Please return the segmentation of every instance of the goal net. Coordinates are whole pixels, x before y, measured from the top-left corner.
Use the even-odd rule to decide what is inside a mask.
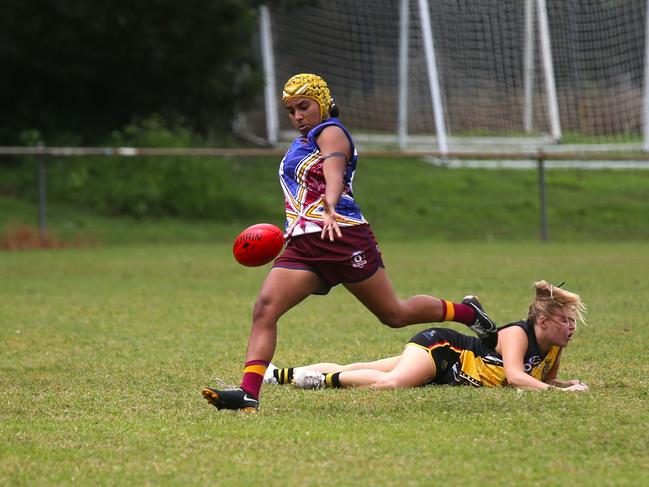
[[[521,149],[570,145],[642,149],[646,0],[430,0],[324,0],[302,3],[299,7],[283,8],[268,3],[273,61],[270,71],[278,92],[289,77],[298,72],[317,72],[327,80],[346,124],[353,130],[360,144],[398,148],[438,148],[440,133],[448,137],[448,151],[498,149],[509,146]],[[281,135],[291,130],[278,98],[274,105]],[[432,54],[437,79],[432,81],[429,60]],[[423,5],[428,5],[429,23],[423,14]],[[426,35],[432,42],[432,51],[426,49]],[[434,87],[438,89],[438,102],[435,106]],[[441,113],[436,124],[435,109]]]

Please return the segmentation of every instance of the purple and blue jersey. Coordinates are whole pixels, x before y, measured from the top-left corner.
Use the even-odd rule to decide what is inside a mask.
[[[322,200],[326,187],[323,169],[324,162],[322,153],[315,140],[325,127],[334,125],[340,127],[346,134],[350,142],[353,156],[346,164],[343,180],[343,191],[335,210],[340,217],[336,220],[340,227],[359,225],[367,223],[353,197],[352,184],[358,157],[351,135],[337,118],[330,118],[312,129],[305,138],[301,136],[294,140],[280,163],[279,176],[285,199],[286,231],[289,236],[293,236],[322,231],[324,206]]]

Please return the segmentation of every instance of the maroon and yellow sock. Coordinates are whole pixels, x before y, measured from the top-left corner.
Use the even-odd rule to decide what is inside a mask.
[[[269,361],[259,360],[253,360],[245,363],[243,376],[240,388],[253,396],[257,399],[259,399],[260,390],[266,370],[269,364]]]
[[[475,317],[475,312],[469,305],[455,303],[442,299],[442,317],[441,321],[453,321],[467,325],[472,323]]]

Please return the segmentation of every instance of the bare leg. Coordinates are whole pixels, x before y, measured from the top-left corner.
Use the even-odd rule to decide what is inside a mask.
[[[442,321],[443,306],[440,299],[426,295],[417,295],[404,300],[399,299],[384,269],[380,268],[373,276],[361,282],[344,284],[346,288],[374,314],[379,318],[382,323],[394,328],[398,328],[413,324],[436,322]]]
[[[296,368],[294,373],[303,370],[315,370],[324,374],[363,369],[372,369],[387,372],[393,369],[400,360],[401,356],[396,356],[369,362],[362,362],[345,365],[340,365],[333,363],[318,363]]]
[[[277,321],[284,313],[296,305],[308,296],[322,287],[323,283],[319,277],[311,271],[280,268],[273,268],[266,277],[254,306],[252,327],[249,338],[247,352],[246,361],[257,360],[271,361],[275,351],[277,334]]]
[[[223,390],[210,387],[205,388],[201,391],[204,398],[212,405],[219,409],[237,410],[245,412],[257,412],[259,405],[259,392],[263,382],[263,362],[270,362],[275,352],[277,333],[277,321],[285,312],[322,287],[323,283],[316,274],[307,270],[296,270],[280,268],[272,268],[268,274],[262,286],[254,306],[252,327],[249,338],[244,372],[240,388]]]
[[[399,361],[394,368],[387,372],[375,369],[364,369],[345,371],[338,376],[342,387],[370,387],[378,389],[389,389],[421,386],[435,377],[436,371],[435,365],[427,351],[415,346],[407,346],[401,356]]]

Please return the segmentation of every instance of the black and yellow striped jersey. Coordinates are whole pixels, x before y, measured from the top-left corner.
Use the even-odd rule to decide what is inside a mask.
[[[413,344],[428,350],[436,367],[436,375],[432,382],[437,384],[466,385],[494,387],[507,385],[502,357],[495,350],[485,347],[478,338],[462,334],[454,330],[445,328],[430,328],[419,333],[410,340],[409,344]],[[513,326],[520,326],[525,332],[528,339],[528,345],[524,358],[524,367],[526,373],[541,381],[544,380],[559,356],[560,347],[554,346],[544,355],[539,348],[534,330],[534,324],[523,320],[505,325],[501,329]]]

